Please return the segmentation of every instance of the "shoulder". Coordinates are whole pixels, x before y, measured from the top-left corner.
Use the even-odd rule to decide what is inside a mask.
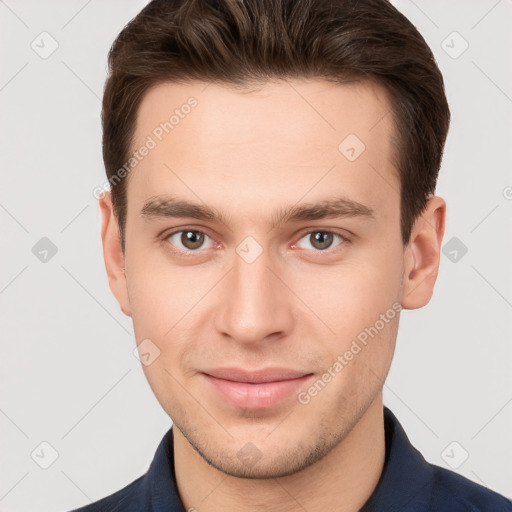
[[[132,512],[166,510],[180,512],[184,512],[177,489],[174,471],[173,444],[173,432],[171,427],[163,437],[158,446],[152,461],[145,473],[121,489],[99,500],[80,508],[74,509],[68,512]]]
[[[433,471],[433,484],[430,510],[442,512],[446,511],[455,512],[512,512],[512,501],[504,496],[464,477],[454,472],[436,465],[431,464]]]
[[[396,417],[388,408],[384,407],[386,442],[386,466],[379,486],[370,500],[365,512],[385,510],[411,510],[418,512],[512,512],[512,500],[453,471],[427,461],[418,449],[413,446],[403,428]]]
[[[117,491],[112,494],[90,504],[80,508],[71,510],[70,512],[138,512],[145,509],[146,499],[144,482],[145,474],[123,488]]]

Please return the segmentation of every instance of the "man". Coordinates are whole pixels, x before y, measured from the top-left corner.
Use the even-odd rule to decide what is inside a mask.
[[[449,122],[449,112],[441,76],[428,46],[412,24],[385,0],[261,0],[175,1],[153,0],[120,34],[109,53],[110,69],[103,100],[104,157],[110,191],[101,194],[102,238],[109,284],[124,313],[133,319],[136,340],[148,383],[174,424],[161,442],[148,472],[121,490],[80,511],[344,511],[511,511],[509,499],[426,461],[411,444],[393,413],[382,405],[382,390],[393,356],[401,310],[425,307],[433,294],[445,225],[446,203],[434,193]]]

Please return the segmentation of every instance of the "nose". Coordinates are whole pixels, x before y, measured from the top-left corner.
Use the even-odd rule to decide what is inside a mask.
[[[280,338],[289,334],[293,327],[293,302],[294,296],[280,275],[282,267],[274,264],[268,250],[264,250],[253,262],[235,252],[232,267],[222,282],[215,319],[215,325],[217,332],[245,345],[256,344]]]

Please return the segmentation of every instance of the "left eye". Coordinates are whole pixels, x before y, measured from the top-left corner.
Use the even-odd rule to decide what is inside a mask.
[[[328,231],[320,231],[314,231],[307,234],[299,240],[307,239],[313,248],[319,251],[323,251],[329,248],[332,244],[335,236],[343,241],[346,239],[344,237],[336,233]]]
[[[172,245],[177,245],[176,238],[177,236],[177,240],[184,248],[177,247],[181,250],[191,251],[195,251],[200,248],[204,243],[206,236],[212,242],[210,238],[204,233],[200,231],[190,229],[178,231],[167,236],[166,239],[168,239]],[[175,241],[171,240],[175,237]]]

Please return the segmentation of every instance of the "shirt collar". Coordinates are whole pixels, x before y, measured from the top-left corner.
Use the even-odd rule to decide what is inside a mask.
[[[359,512],[390,512],[409,509],[413,509],[417,512],[428,511],[433,479],[433,469],[425,460],[419,451],[413,447],[399,422],[395,416],[388,408],[383,406],[386,451],[384,466],[380,479],[374,491],[363,507]],[[154,458],[148,471],[145,476],[146,492],[151,501],[151,512],[186,512],[179,496],[174,469],[174,456],[172,426],[160,442]]]
[[[384,421],[386,452],[383,470],[375,490],[359,512],[389,512],[407,510],[415,510],[415,512],[421,512],[429,510],[429,505],[433,482],[433,468],[426,461],[422,455],[410,442],[404,430],[396,417],[388,408],[384,406]]]

